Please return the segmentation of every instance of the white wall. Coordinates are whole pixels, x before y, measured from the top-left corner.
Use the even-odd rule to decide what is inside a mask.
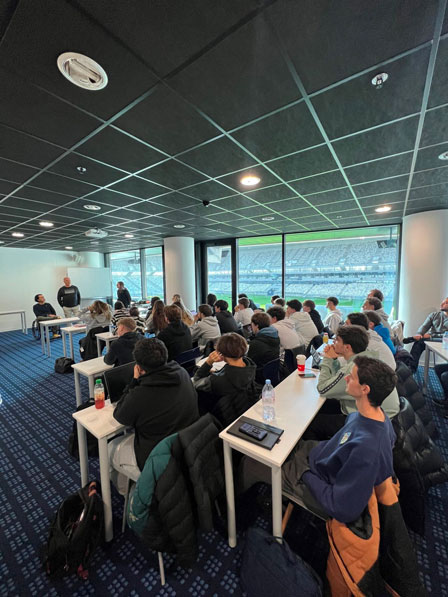
[[[104,266],[103,254],[90,252],[77,254],[70,251],[57,251],[0,247],[0,277],[3,288],[0,294],[0,312],[15,309],[26,309],[27,325],[31,327],[32,322],[35,318],[32,310],[35,294],[42,293],[48,302],[52,304],[58,314],[62,315],[62,311],[57,302],[56,298],[58,290],[63,284],[63,278],[67,273],[67,267]],[[0,331],[20,329],[20,315],[0,316]],[[76,286],[76,279],[72,281]]]

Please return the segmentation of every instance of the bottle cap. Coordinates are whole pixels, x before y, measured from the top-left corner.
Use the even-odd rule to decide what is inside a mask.
[[[101,379],[97,379],[96,382],[96,384],[101,384]]]
[[[265,383],[267,384],[271,384],[271,380],[270,379],[266,379]]]

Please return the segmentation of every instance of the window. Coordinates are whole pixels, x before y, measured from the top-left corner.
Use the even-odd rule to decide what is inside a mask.
[[[238,293],[246,293],[260,308],[265,308],[271,296],[275,294],[282,296],[282,235],[247,238],[238,239]]]
[[[149,248],[145,249],[146,281],[145,280],[146,293],[146,297],[149,298],[153,296],[157,296],[164,300],[164,273],[162,253],[162,247],[157,247],[153,248]]]
[[[336,296],[340,301],[338,306],[345,315],[352,310],[360,310],[370,290],[376,288],[381,290],[385,297],[383,305],[386,312],[393,315],[395,304],[397,267],[398,261],[398,226],[326,231],[328,232],[290,234],[285,236],[285,293],[287,300],[294,298],[314,300],[322,315],[326,314],[325,299],[330,295]]]
[[[207,247],[207,293],[211,293],[216,295],[218,299],[226,300],[232,306],[232,261],[231,259],[232,249],[230,245],[215,245]]]
[[[116,285],[118,281],[123,281],[130,293],[133,301],[138,301],[142,299],[141,277],[140,256],[140,250],[129,251],[110,254],[110,263],[113,288],[113,297],[116,297]]]

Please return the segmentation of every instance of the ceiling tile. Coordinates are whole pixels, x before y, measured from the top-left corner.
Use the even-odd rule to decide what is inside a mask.
[[[409,175],[404,175],[391,178],[353,186],[353,189],[357,197],[376,195],[382,193],[386,193],[394,191],[407,190]]]
[[[133,176],[108,187],[109,189],[121,192],[129,195],[135,197],[146,199],[166,193],[169,189],[153,183],[141,178]]]
[[[176,190],[199,182],[206,179],[205,177],[194,170],[175,160],[170,159],[156,166],[150,168],[139,173],[140,178],[141,177]]]
[[[9,181],[17,183],[22,183],[38,172],[38,169],[33,168],[10,161],[11,160],[0,159],[0,178]]]
[[[423,147],[439,143],[444,143],[448,141],[448,106],[426,112],[424,124],[420,143],[420,147]],[[445,149],[441,148],[441,153]]]
[[[448,39],[441,39],[439,43],[436,62],[434,71],[428,103],[428,107],[434,107],[448,102],[448,75],[446,67],[448,59]]]
[[[408,173],[410,170],[413,152],[409,152],[404,154],[385,158],[355,166],[346,167],[345,172],[351,184],[356,184],[390,177]]]
[[[198,206],[199,204],[198,200],[192,198],[180,193],[170,193],[160,197],[154,198],[154,203],[167,208],[174,209],[187,209],[193,206]],[[164,209],[159,208],[161,212]]]
[[[448,165],[446,161],[440,160],[438,158],[444,151],[448,151],[448,141],[446,145],[432,147],[428,147],[423,149],[419,149],[417,153],[417,158],[415,166],[415,171],[427,170],[437,168],[444,167]]]
[[[270,186],[278,182],[278,177],[269,172],[267,169],[261,166],[253,166],[251,168],[223,176],[218,178],[219,181],[227,185],[238,192],[246,192],[255,188],[261,188],[266,186]],[[241,180],[247,176],[255,176],[260,178],[260,182],[255,187],[242,184]]]
[[[331,190],[325,192],[308,195],[307,194],[306,198],[312,205],[319,206],[319,205],[333,202],[342,201],[349,199],[353,199],[353,195],[348,187],[344,187],[339,189]]]
[[[293,191],[286,185],[282,184],[278,184],[272,186],[257,190],[251,191],[246,192],[245,194],[252,199],[260,203],[268,203],[279,200],[285,199],[295,195],[294,191]]]
[[[334,170],[334,171],[316,175],[290,182],[289,184],[300,193],[303,195],[334,189],[346,186],[346,181],[339,170]]]
[[[328,148],[325,146],[312,149],[289,156],[275,161],[269,162],[269,167],[278,174],[285,181],[289,181],[334,170],[336,164]]]
[[[212,177],[216,177],[246,168],[255,165],[255,160],[251,157],[234,143],[226,138],[221,138],[181,155],[181,161],[187,163],[208,175]]]
[[[448,167],[443,167],[437,169],[429,170],[422,172],[415,172],[413,176],[411,188],[420,187],[442,183],[448,183]]]
[[[84,196],[96,190],[96,186],[71,178],[47,172],[43,172],[32,181],[28,186],[32,186],[36,188],[52,191],[74,197]]]
[[[6,195],[10,193],[20,186],[16,183],[13,183],[5,180],[0,180],[0,193]]]
[[[182,193],[198,199],[211,201],[217,199],[230,196],[235,194],[235,191],[217,182],[211,181],[202,183],[182,189]]]
[[[217,200],[213,202],[213,206],[223,208],[229,210],[234,210],[241,209],[247,207],[254,207],[257,205],[252,200],[245,197],[241,195],[235,195],[235,196]]]
[[[84,182],[90,183],[99,186],[105,186],[114,182],[128,175],[126,171],[113,168],[75,153],[70,153],[51,167],[50,166],[49,171],[74,179]],[[87,172],[82,172],[78,171],[77,167],[85,168]]]
[[[64,149],[43,141],[39,141],[33,137],[0,125],[0,157],[3,157],[36,167],[44,167],[64,152]]]

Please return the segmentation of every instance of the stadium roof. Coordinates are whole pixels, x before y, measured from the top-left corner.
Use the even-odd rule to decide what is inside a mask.
[[[177,234],[212,239],[399,223],[404,215],[447,207],[448,169],[437,157],[448,149],[448,18],[444,13],[445,3],[432,0],[327,1],[277,0],[5,0],[0,11],[0,240],[7,246],[60,249],[68,244],[76,250],[114,250],[161,245],[163,237]],[[57,57],[68,50],[91,56],[106,70],[109,82],[103,90],[90,92],[70,84],[57,69]],[[244,189],[239,180],[244,173],[256,174],[262,180],[254,190]],[[107,239],[91,242],[83,233],[94,226],[108,231]],[[385,72],[390,76],[379,90],[370,83],[375,75]],[[379,214],[374,210],[385,203],[393,207],[389,213]],[[55,223],[51,230],[40,227],[41,219]],[[85,211],[84,204],[98,205],[99,211]],[[25,238],[12,238],[12,232],[24,232]]]

